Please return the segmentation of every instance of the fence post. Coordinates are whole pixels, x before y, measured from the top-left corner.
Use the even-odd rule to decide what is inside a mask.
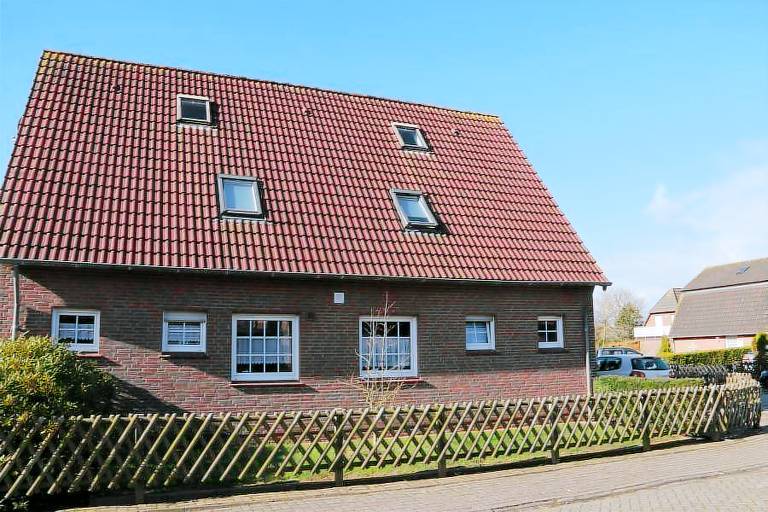
[[[447,471],[445,458],[443,454],[445,447],[445,431],[443,428],[445,421],[445,415],[444,408],[440,408],[439,417],[437,424],[438,432],[440,432],[438,439],[436,440],[437,444],[438,460],[438,477],[442,478],[447,475]]]
[[[343,427],[341,421],[340,414],[335,408],[332,413],[333,414],[334,432],[336,436],[334,443],[334,452],[336,456],[336,462],[333,469],[334,475],[334,486],[344,486],[344,478],[343,474],[344,470],[344,459],[343,455],[340,455],[344,444],[344,440]],[[341,431],[340,435],[337,434]]]
[[[558,428],[557,426],[558,412],[557,402],[550,406],[551,420],[551,428],[549,441],[550,451],[550,461],[553,465],[559,463]]]
[[[651,446],[649,423],[649,414],[648,410],[650,399],[650,392],[644,393],[640,392],[638,396],[641,397],[642,403],[642,414],[641,418],[642,424],[642,451],[649,451]]]

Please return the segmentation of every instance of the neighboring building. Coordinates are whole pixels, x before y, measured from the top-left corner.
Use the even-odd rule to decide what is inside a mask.
[[[586,358],[593,348],[592,288],[609,284],[499,118],[495,116],[278,83],[44,51],[19,131],[3,188],[0,215],[0,331],[50,335],[115,373],[140,407],[197,411],[335,407],[360,403],[360,391],[347,384],[350,379],[382,374],[408,383],[399,400],[410,402],[583,393],[587,386]],[[387,296],[394,306],[385,323],[377,315]]]
[[[768,331],[768,258],[765,258],[710,267],[705,269],[681,290],[679,302],[673,325],[669,334],[675,352],[745,347],[749,346],[757,332]]]
[[[659,352],[662,337],[668,336],[674,320],[681,289],[679,288],[673,288],[668,290],[650,310],[643,326],[635,327],[634,332],[635,339],[639,341],[641,353],[653,355]]]

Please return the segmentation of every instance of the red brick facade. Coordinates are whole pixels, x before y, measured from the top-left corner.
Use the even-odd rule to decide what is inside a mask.
[[[357,358],[359,317],[382,305],[385,292],[396,306],[391,314],[418,317],[418,381],[402,393],[400,400],[407,403],[577,393],[586,392],[584,325],[585,310],[592,344],[592,286],[539,286],[334,280],[265,279],[241,275],[213,275],[27,267],[21,269],[20,329],[33,334],[50,334],[52,307],[100,310],[101,316],[100,364],[112,371],[138,401],[133,406],[142,409],[173,409],[193,411],[291,409],[359,405],[360,393],[345,382],[359,371]],[[239,386],[231,384],[231,316],[240,313],[296,314],[300,317],[300,384]],[[207,352],[204,357],[169,357],[160,353],[163,311],[205,311],[207,315]],[[495,317],[496,351],[475,353],[465,351],[465,316],[490,315]],[[564,318],[565,349],[561,351],[539,351],[537,343],[537,317],[541,315],[556,315]],[[0,272],[0,328],[4,336],[10,332],[10,268],[4,266]],[[346,304],[333,304],[333,291],[345,291]]]

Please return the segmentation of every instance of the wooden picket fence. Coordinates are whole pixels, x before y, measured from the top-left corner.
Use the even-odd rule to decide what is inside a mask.
[[[282,480],[326,472],[334,474],[339,484],[345,471],[360,468],[391,468],[411,464],[436,464],[443,473],[447,463],[503,460],[508,456],[543,452],[557,462],[559,451],[634,441],[647,446],[651,439],[674,435],[718,435],[759,425],[760,391],[753,381],[741,380],[722,385],[606,394],[396,407],[392,408],[228,414],[140,414],[24,420],[0,434],[0,496],[11,497],[25,495],[155,489],[196,485],[231,485],[237,483]]]

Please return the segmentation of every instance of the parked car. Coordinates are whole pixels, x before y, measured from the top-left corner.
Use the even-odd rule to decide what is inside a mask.
[[[668,365],[663,359],[656,357],[633,354],[619,354],[613,355],[597,357],[597,376],[613,375],[622,376],[630,376],[642,378],[669,378],[670,374],[670,370]]]
[[[597,356],[620,355],[635,355],[642,356],[642,353],[633,349],[625,347],[603,347],[598,350]]]

